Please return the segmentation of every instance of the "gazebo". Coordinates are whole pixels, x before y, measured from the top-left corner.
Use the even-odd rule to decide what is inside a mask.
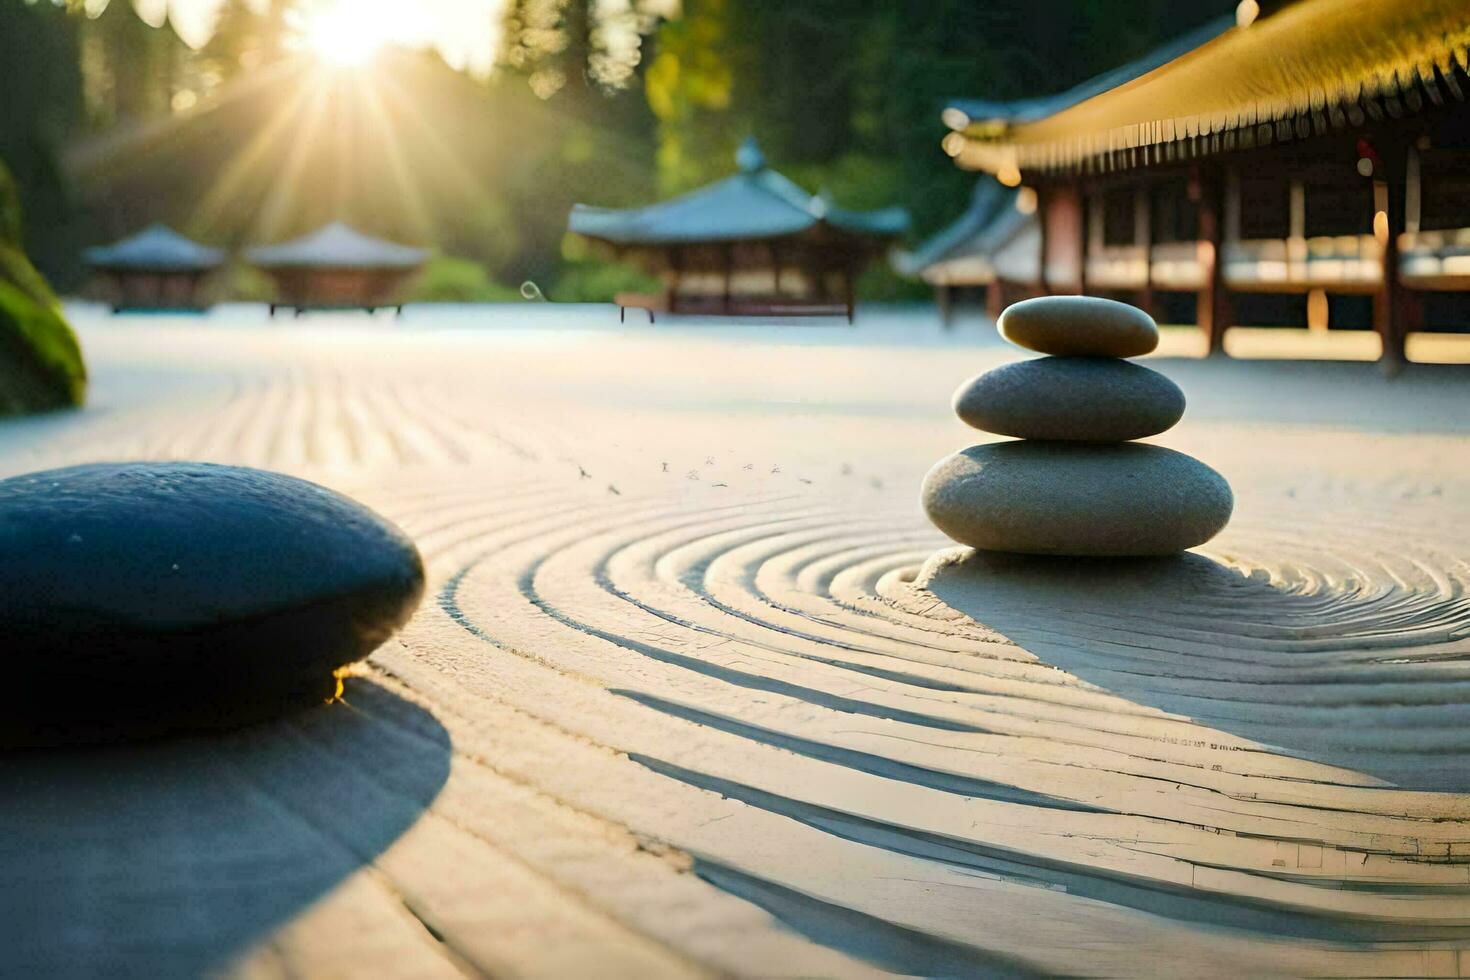
[[[954,102],[944,112],[946,150],[965,168],[980,170],[1037,195],[1038,231],[1035,290],[1050,292],[1121,293],[1150,308],[1159,292],[1195,294],[1197,320],[1215,351],[1240,306],[1276,295],[1305,297],[1309,324],[1326,326],[1328,297],[1362,296],[1389,365],[1403,360],[1406,332],[1418,326],[1425,296],[1470,290],[1470,89],[1470,26],[1462,0],[1242,0],[1232,20],[1212,23],[1142,60],[1062,95],[1020,103]]]
[[[130,310],[200,310],[205,307],[200,288],[205,277],[223,264],[226,258],[222,250],[201,245],[160,224],[153,224],[140,232],[110,245],[88,248],[83,253],[84,263],[111,287],[114,312]]]
[[[643,208],[620,210],[576,204],[569,215],[569,230],[610,248],[617,257],[634,262],[662,279],[666,288],[661,296],[618,295],[618,306],[647,309],[652,320],[655,311],[724,315],[844,315],[853,320],[855,280],[866,265],[908,228],[908,214],[899,207],[865,212],[836,208],[822,195],[811,195],[768,166],[755,140],[747,139],[736,152],[737,174],[678,197]]]
[[[293,308],[297,315],[308,309],[365,308],[371,313],[382,307],[395,307],[401,314],[402,304],[401,292],[406,280],[421,268],[428,254],[425,250],[367,236],[340,222],[334,222],[298,239],[272,245],[253,247],[246,252],[247,261],[264,271],[275,284],[278,294],[270,309],[271,315],[280,307]]]

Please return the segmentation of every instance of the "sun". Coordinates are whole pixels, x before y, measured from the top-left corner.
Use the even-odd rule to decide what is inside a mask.
[[[391,39],[391,25],[381,5],[370,2],[352,2],[348,0],[330,0],[310,11],[302,20],[302,37],[306,48],[327,64],[342,67],[365,66]]]

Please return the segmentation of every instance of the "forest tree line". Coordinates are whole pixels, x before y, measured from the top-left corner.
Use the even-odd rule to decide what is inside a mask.
[[[366,230],[426,241],[461,260],[450,278],[502,288],[533,279],[553,298],[594,298],[620,286],[625,275],[565,238],[566,207],[574,200],[624,207],[682,191],[732,172],[734,147],[747,135],[757,136],[772,164],[811,190],[824,189],[842,206],[864,208],[901,204],[913,214],[916,237],[932,232],[963,210],[973,181],[941,153],[939,110],[948,97],[1018,98],[1066,89],[1230,8],[1224,3],[1179,4],[1168,0],[655,0],[506,0],[497,22],[484,26],[501,38],[495,70],[460,80],[483,106],[482,128],[494,130],[499,150],[476,145],[464,112],[434,116],[432,86],[408,91],[425,102],[424,120],[448,154],[461,156],[488,185],[419,228],[383,226]],[[29,249],[40,267],[63,287],[78,282],[78,250],[146,218],[169,220],[218,244],[236,245],[262,229],[246,224],[260,206],[242,194],[238,213],[197,218],[197,200],[179,200],[179,172],[224,165],[206,160],[202,111],[291,56],[291,0],[224,0],[211,39],[197,49],[183,42],[168,21],[150,25],[124,0],[85,5],[79,0],[0,0],[0,59],[8,76],[0,91],[0,157],[20,186]],[[175,136],[150,150],[158,163],[154,185],[134,179],[98,190],[93,174],[69,164],[81,153],[104,159],[108,147],[151,125]],[[901,295],[906,288],[881,271],[863,286],[869,296]],[[454,72],[431,52],[418,56],[444,74]],[[245,130],[259,121],[241,112],[236,125]]]

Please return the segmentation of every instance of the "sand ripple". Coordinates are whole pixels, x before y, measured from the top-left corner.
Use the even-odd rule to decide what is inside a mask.
[[[1301,972],[1414,972],[1470,939],[1470,729],[1470,615],[1465,564],[1396,529],[1355,521],[1322,548],[1322,533],[1259,517],[1213,553],[1137,563],[982,557],[951,548],[906,515],[885,510],[841,512],[803,495],[621,499],[613,503],[549,486],[492,506],[442,493],[417,532],[443,573],[437,613],[496,663],[500,696],[620,754],[627,766],[588,805],[691,854],[701,877],[767,908],[795,929],[878,966],[909,972]]]

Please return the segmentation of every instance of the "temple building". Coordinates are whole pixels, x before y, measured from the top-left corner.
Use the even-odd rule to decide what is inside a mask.
[[[365,309],[371,312],[391,306],[401,313],[406,280],[420,270],[429,255],[425,250],[367,236],[337,221],[302,237],[282,243],[251,248],[245,252],[246,260],[267,274],[275,286],[277,295],[270,307],[271,316],[281,307],[293,309],[297,314],[309,309]]]
[[[768,166],[756,142],[746,139],[736,154],[737,174],[675,198],[643,208],[620,210],[576,204],[569,215],[569,230],[607,247],[617,257],[634,263],[661,278],[665,286],[662,296],[618,296],[618,305],[655,311],[725,315],[790,315],[835,314],[853,318],[855,282],[865,266],[908,228],[908,214],[900,207],[860,213],[835,207],[822,195],[811,195]]]
[[[895,252],[892,265],[899,274],[922,280],[934,288],[936,304],[944,324],[949,325],[956,299],[971,290],[983,291],[987,313],[995,319],[1016,291],[1012,284],[1034,284],[1039,271],[1038,250],[1039,243],[1034,194],[1022,194],[1019,189],[1006,187],[987,177],[977,181],[969,206],[959,218],[911,251]]]
[[[1021,291],[1114,295],[1153,309],[1167,297],[1193,296],[1194,316],[1216,352],[1238,312],[1269,296],[1304,298],[1309,325],[1322,326],[1359,301],[1382,342],[1382,356],[1390,366],[1403,361],[1406,334],[1423,326],[1425,308],[1442,295],[1470,291],[1470,51],[1470,22],[1463,0],[1243,0],[1232,19],[1212,23],[1140,60],[1058,96],[1012,103],[957,100],[945,109],[945,149],[961,167],[986,172],[1036,206],[1035,239],[1023,244],[1012,238],[985,253],[989,266],[1018,269],[1010,284]],[[1034,247],[1030,263],[1001,261],[1004,251]]]
[[[100,290],[111,303],[115,312],[130,310],[199,310],[207,305],[201,288],[207,276],[222,265],[226,258],[224,251],[197,243],[160,224],[155,224],[134,235],[107,246],[88,248],[83,254],[84,262],[99,282]]]

